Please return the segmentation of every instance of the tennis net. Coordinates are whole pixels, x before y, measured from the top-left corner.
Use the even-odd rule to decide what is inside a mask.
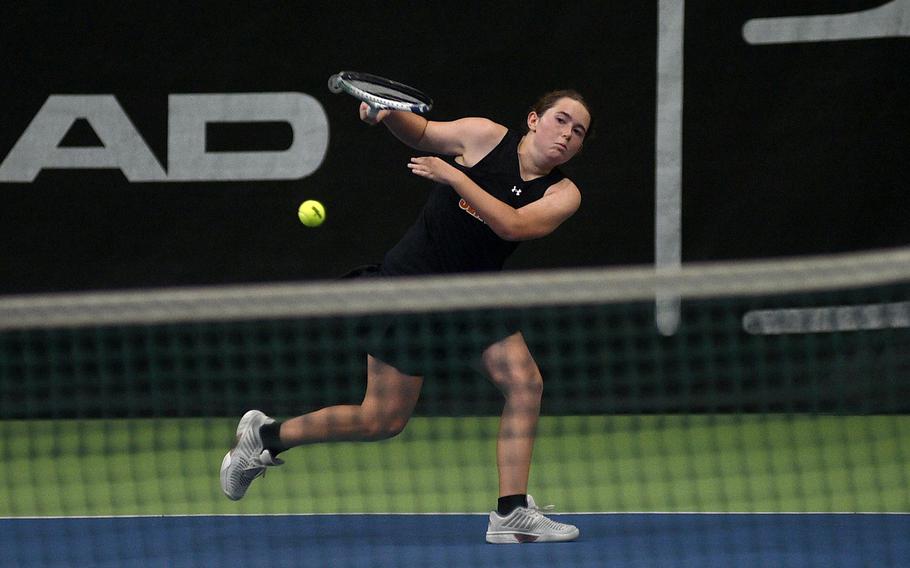
[[[531,475],[531,493],[569,513],[886,513],[904,519],[910,502],[910,248],[848,255],[686,266],[671,273],[638,268],[527,272],[451,277],[0,297],[0,516],[9,522],[53,518],[120,518],[196,515],[478,514],[492,509],[497,498],[495,444],[502,397],[479,371],[477,356],[505,321],[521,329],[544,375],[545,391]],[[288,463],[254,484],[244,501],[230,502],[221,495],[216,471],[242,412],[254,407],[281,419],[333,404],[357,404],[365,388],[364,342],[381,336],[391,314],[397,323],[394,335],[381,338],[427,376],[414,417],[400,437],[372,444],[344,443],[308,446],[285,453]],[[110,552],[72,552],[80,547],[33,550],[33,540],[18,537],[3,544],[2,565],[28,565],[37,553],[45,565],[111,562],[184,554],[163,564],[198,564],[220,541],[202,538],[177,551],[152,545],[145,536]],[[656,329],[654,299],[659,295],[680,297],[680,325],[672,336]],[[885,529],[864,540],[888,566],[904,539]],[[793,553],[783,538],[767,545],[722,539],[729,554]],[[632,537],[611,553],[628,562],[645,553]],[[478,556],[442,562],[451,565],[494,565],[482,548]],[[554,565],[583,565],[589,549],[578,547]],[[485,520],[465,528],[465,539],[482,543]],[[700,557],[704,549],[674,542],[679,526],[664,543]],[[581,517],[574,517],[586,543],[599,543]],[[367,558],[378,550],[378,536],[366,543]],[[61,529],[70,536],[103,529]],[[837,524],[824,546],[836,548]],[[728,536],[738,530],[725,520],[720,530]],[[352,542],[333,542],[339,551],[358,543]],[[316,546],[298,534],[297,546]]]

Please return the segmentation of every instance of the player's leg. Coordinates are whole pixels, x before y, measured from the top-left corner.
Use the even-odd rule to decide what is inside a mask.
[[[359,441],[378,440],[396,436],[405,427],[418,400],[423,381],[422,377],[407,375],[377,358],[367,355],[367,387],[363,401],[358,405],[341,405],[324,408],[283,422],[280,426],[280,441],[285,449],[299,445],[332,441]]]
[[[267,467],[280,465],[284,462],[277,457],[278,453],[299,445],[322,442],[379,440],[397,435],[406,425],[416,404],[422,385],[422,377],[406,375],[378,359],[368,355],[366,394],[360,405],[339,405],[325,408],[279,423],[257,410],[247,411],[238,425],[234,447],[224,457],[221,468],[221,482],[223,493],[234,501],[243,497],[251,482],[264,473]]]
[[[497,462],[499,473],[499,503],[496,511],[491,512],[486,538],[491,543],[552,542],[574,540],[580,533],[575,526],[556,522],[543,515],[527,491],[531,460],[539,415],[543,386],[542,376],[521,334],[516,333],[488,347],[483,354],[483,364],[491,380],[504,395],[505,400],[497,441]]]
[[[491,381],[503,393],[505,400],[500,422],[497,446],[497,460],[500,496],[526,494],[531,460],[543,388],[542,376],[520,333],[516,333],[488,347],[483,354],[483,365]]]

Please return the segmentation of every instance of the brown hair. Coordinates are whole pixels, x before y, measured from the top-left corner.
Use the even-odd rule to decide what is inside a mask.
[[[581,104],[588,112],[590,117],[590,121],[584,138],[589,140],[593,132],[594,120],[593,118],[594,114],[589,104],[580,93],[572,89],[562,89],[548,92],[541,96],[530,108],[528,112],[534,112],[539,116],[543,115],[546,111],[553,107],[561,98],[568,98],[574,100]]]

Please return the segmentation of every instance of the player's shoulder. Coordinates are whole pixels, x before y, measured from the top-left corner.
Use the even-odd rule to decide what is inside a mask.
[[[466,166],[472,166],[481,160],[501,142],[508,132],[506,127],[486,118],[470,117],[468,118],[460,119],[461,125],[462,155]]]
[[[562,177],[561,179],[555,182],[547,188],[544,195],[556,197],[557,196],[562,199],[573,202],[577,205],[581,200],[581,194],[580,190],[574,182],[569,177]]]
[[[507,134],[508,128],[490,119],[481,117],[467,117],[458,120],[459,130],[466,136],[476,141],[493,141],[498,142]]]
[[[558,180],[548,187],[548,191],[567,192],[571,192],[580,193],[580,191],[576,184],[568,177],[563,176]]]
[[[505,135],[508,129],[486,118],[474,117],[467,117],[450,121],[438,122],[434,121],[428,123],[424,131],[423,144],[424,149],[448,155],[470,157],[482,156],[494,147]]]

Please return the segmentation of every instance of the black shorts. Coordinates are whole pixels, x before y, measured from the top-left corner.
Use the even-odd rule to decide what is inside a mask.
[[[478,370],[482,368],[481,355],[489,346],[518,332],[521,328],[519,318],[493,310],[460,310],[419,314],[384,314],[365,316],[357,326],[357,340],[360,347],[367,353],[406,374],[419,376],[445,374],[467,366]],[[393,278],[382,273],[381,264],[359,266],[344,275],[340,279],[381,278]]]

